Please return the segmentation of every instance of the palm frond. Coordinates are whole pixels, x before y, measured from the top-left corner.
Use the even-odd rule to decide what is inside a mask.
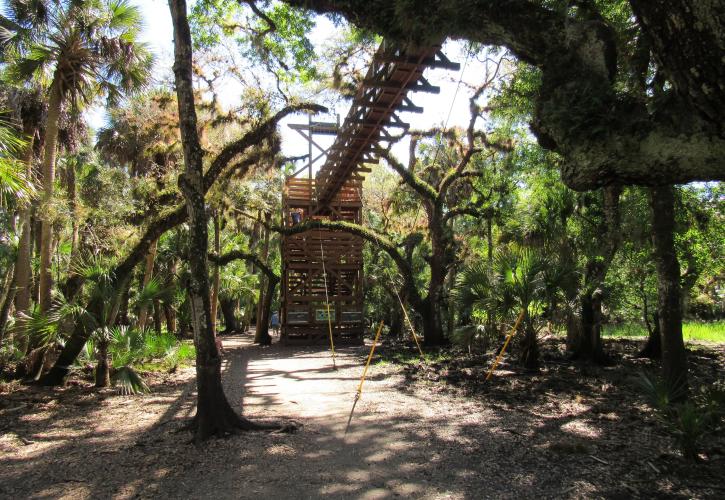
[[[124,31],[138,29],[142,26],[142,18],[139,9],[126,0],[113,0],[108,3],[108,9],[110,13],[110,19],[108,23],[110,29]]]
[[[136,307],[150,306],[154,300],[161,300],[169,303],[173,298],[174,294],[174,287],[170,286],[164,286],[158,277],[154,276],[149,281],[145,287],[140,291],[136,299]]]
[[[116,370],[112,378],[113,384],[118,387],[119,393],[123,395],[134,395],[138,394],[149,393],[150,389],[140,375],[134,369],[129,366],[123,366]]]

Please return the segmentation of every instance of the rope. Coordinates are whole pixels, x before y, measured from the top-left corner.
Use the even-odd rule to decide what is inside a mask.
[[[424,354],[422,350],[419,342],[418,337],[413,326],[406,309],[398,292],[392,277],[392,275],[388,270],[396,297],[397,297],[401,308],[418,350],[420,354],[421,361],[425,362]]]
[[[492,375],[493,372],[498,365],[510,341],[521,322],[522,321],[526,311],[526,309],[522,309],[512,329],[508,335],[503,346],[501,350],[487,374],[485,381],[488,381]]]
[[[363,386],[370,363],[374,353],[374,351],[380,336],[384,322],[385,321],[381,320],[374,340],[364,368],[354,399],[353,405],[349,416],[345,432],[346,435],[349,429],[352,417],[357,403],[362,396],[362,392]]]
[[[324,252],[322,243],[322,239],[320,238],[321,257],[323,269],[323,276],[325,291],[326,305],[328,325],[329,337],[330,342],[332,359],[333,363],[333,368],[336,369],[336,356],[333,337],[332,327],[331,322],[330,307],[326,275],[325,261],[324,256]]]
[[[447,130],[448,125],[457,96],[459,92],[462,81],[471,53],[471,47],[469,46],[466,51],[466,57],[464,61],[454,95],[449,108],[446,120],[443,127],[443,131]],[[436,146],[434,157],[432,164],[436,164],[441,147],[440,141]],[[416,214],[413,226],[414,229],[416,226],[422,205],[419,205]]]

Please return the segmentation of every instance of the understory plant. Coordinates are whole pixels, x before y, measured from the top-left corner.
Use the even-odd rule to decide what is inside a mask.
[[[112,367],[110,379],[113,385],[117,387],[122,394],[133,394],[146,393],[150,390],[136,367],[146,362],[160,361],[161,365],[170,370],[174,370],[180,363],[193,358],[195,354],[193,346],[179,341],[172,333],[166,332],[159,334],[150,329],[141,330],[123,325],[118,325],[111,327],[97,330],[93,337],[86,343],[83,358],[90,360],[97,356],[98,344],[99,340],[107,343],[107,353]]]
[[[663,423],[673,437],[684,458],[694,461],[698,459],[698,453],[705,437],[722,429],[722,424],[725,413],[725,387],[721,384],[700,387],[688,396],[686,388],[681,384],[668,383],[663,377],[654,374],[642,372],[637,381],[649,405],[654,409],[656,417]]]
[[[499,251],[495,258],[492,266],[478,263],[468,267],[461,273],[454,292],[454,297],[458,305],[470,319],[470,324],[460,327],[454,334],[454,341],[470,346],[476,337],[486,345],[501,334],[497,324],[509,319],[513,322],[520,314],[524,314],[518,329],[524,333],[519,345],[519,358],[522,365],[529,369],[536,369],[538,365],[538,333],[541,328],[544,310],[551,283],[556,281],[556,276],[549,276],[548,265],[540,253],[532,248],[513,246]]]

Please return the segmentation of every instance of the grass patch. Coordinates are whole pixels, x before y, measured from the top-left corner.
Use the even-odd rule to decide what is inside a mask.
[[[382,350],[374,356],[373,363],[380,365],[385,365],[389,363],[407,365],[413,365],[418,364],[421,360],[420,355],[416,348],[411,350],[394,350],[389,352]],[[455,357],[454,354],[445,350],[430,352],[424,352],[424,359],[426,364],[431,364],[449,361]]]
[[[706,322],[683,322],[683,337],[685,341],[702,341],[720,343],[725,342],[725,321]],[[604,337],[647,337],[647,329],[642,325],[634,323],[625,323],[616,325],[605,325],[603,331]]]
[[[149,372],[166,372],[175,368],[185,368],[191,366],[195,359],[195,348],[191,342],[183,342],[170,349],[166,356],[160,358],[134,364],[139,370]]]

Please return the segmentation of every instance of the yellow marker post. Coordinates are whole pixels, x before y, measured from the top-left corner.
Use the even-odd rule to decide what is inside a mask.
[[[425,361],[424,355],[419,342],[418,337],[414,329],[411,321],[407,313],[406,309],[398,292],[394,285],[391,274],[391,284],[393,285],[393,289],[398,299],[403,313],[407,323],[420,355],[421,361]]]
[[[510,341],[524,317],[526,310],[522,309],[512,329],[507,337],[503,346],[501,350],[487,374],[485,381],[488,381],[492,375],[493,372],[499,363]]]
[[[361,379],[356,392],[353,404],[348,420],[345,432],[347,434],[356,405],[362,394],[363,385],[366,377],[367,372],[383,327],[384,322],[382,319],[377,330],[376,335],[369,354],[362,374]]]
[[[321,238],[320,241],[321,257],[323,269],[323,277],[325,289],[326,304],[328,327],[330,344],[331,348],[331,352],[333,364],[333,369],[337,370],[336,365],[336,358],[333,335],[331,322],[330,307],[326,276],[326,272],[323,247]]]

